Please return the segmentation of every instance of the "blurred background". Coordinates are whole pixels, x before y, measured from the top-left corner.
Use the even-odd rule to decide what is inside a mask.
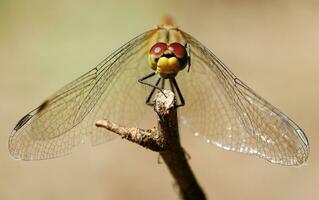
[[[18,120],[58,89],[90,69],[108,54],[133,37],[153,27],[166,14],[172,15],[180,28],[196,37],[215,53],[242,80],[299,124],[307,134],[311,147],[311,152],[307,164],[301,167],[286,167],[271,164],[259,158],[226,151],[207,144],[182,128],[182,144],[191,156],[190,164],[209,199],[287,199],[294,200],[319,198],[319,122],[319,80],[318,76],[319,68],[319,3],[315,1],[197,1],[148,0],[126,1],[117,0],[99,1],[60,0],[52,1],[31,0],[27,1],[9,0],[0,0],[0,176],[0,199],[8,200],[29,199],[36,200],[45,199],[50,200],[75,199],[79,200],[96,199],[177,199],[172,178],[165,165],[157,163],[158,155],[124,140],[118,139],[96,147],[84,145],[69,156],[56,159],[30,162],[12,160],[8,153],[7,146],[8,136]]]

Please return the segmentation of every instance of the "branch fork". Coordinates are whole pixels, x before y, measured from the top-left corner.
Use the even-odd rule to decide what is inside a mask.
[[[206,198],[204,193],[197,182],[195,177],[187,161],[185,152],[181,146],[180,142],[178,126],[177,109],[175,105],[176,101],[174,93],[168,90],[163,90],[162,92],[158,92],[155,98],[154,110],[158,115],[159,119],[157,128],[153,128],[146,130],[138,128],[129,128],[122,126],[108,120],[100,120],[96,122],[96,126],[99,127],[104,128],[119,135],[124,139],[128,140],[156,152],[159,152],[166,164],[179,187],[180,195],[181,199],[196,199],[201,200]]]

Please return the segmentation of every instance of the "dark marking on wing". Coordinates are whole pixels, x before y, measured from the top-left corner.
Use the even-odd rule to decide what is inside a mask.
[[[14,128],[15,131],[17,131],[29,121],[33,116],[34,115],[31,115],[30,113],[26,115],[21,119],[20,119]]]
[[[48,107],[49,104],[49,100],[47,100],[43,102],[39,107],[37,111],[37,113],[39,113],[44,110],[44,109]]]

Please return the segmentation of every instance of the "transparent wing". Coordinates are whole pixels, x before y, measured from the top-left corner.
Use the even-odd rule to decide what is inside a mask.
[[[186,33],[182,33],[191,46],[191,68],[189,73],[183,72],[176,77],[179,84],[187,105],[181,108],[181,117],[186,126],[192,129],[195,134],[204,136],[208,143],[212,143],[224,149],[234,151],[250,154],[254,154],[271,162],[286,165],[299,165],[306,161],[309,153],[309,146],[308,141],[303,131],[290,119],[258,95],[242,82],[210,51],[194,38]]]
[[[10,153],[14,158],[26,160],[35,160],[52,158],[64,155],[70,153],[73,148],[77,146],[89,136],[92,144],[98,144],[109,140],[113,138],[115,134],[106,133],[106,130],[102,130],[95,127],[95,121],[106,118],[120,123],[124,123],[130,122],[134,125],[140,125],[137,120],[140,113],[145,112],[145,116],[149,113],[144,103],[140,98],[147,95],[147,89],[136,82],[139,78],[149,72],[146,58],[148,50],[148,38],[157,30],[151,30],[140,35],[130,41],[109,56],[93,69],[74,81],[70,83],[57,92],[37,108],[22,118],[17,124],[9,138],[9,149]]]

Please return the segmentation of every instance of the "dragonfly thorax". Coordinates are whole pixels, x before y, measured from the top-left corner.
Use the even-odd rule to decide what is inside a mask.
[[[163,78],[175,77],[179,71],[184,69],[186,67],[188,59],[187,54],[185,47],[181,44],[176,42],[174,43],[168,44],[160,42],[152,46],[152,47],[149,52],[149,58],[148,56],[149,65],[151,68]]]

